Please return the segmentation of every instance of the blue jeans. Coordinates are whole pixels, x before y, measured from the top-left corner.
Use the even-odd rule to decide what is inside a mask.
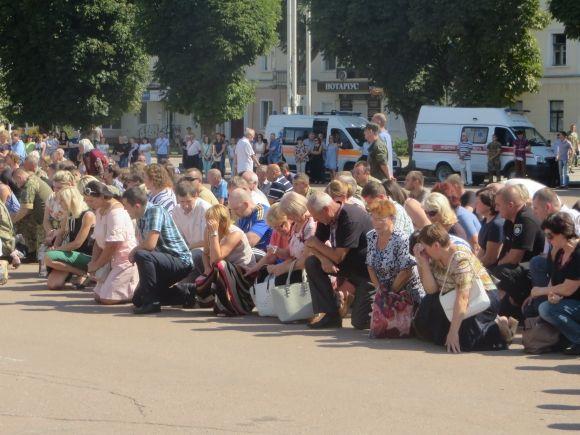
[[[545,287],[549,285],[550,276],[548,266],[548,258],[543,256],[539,255],[532,258],[529,263],[530,275],[532,286]]]
[[[558,304],[553,304],[547,301],[541,304],[539,308],[540,317],[555,327],[573,344],[580,344],[580,300],[568,298],[564,298]]]
[[[567,186],[569,182],[568,167],[568,163],[567,159],[566,161],[559,160],[558,163],[560,182],[562,186]]]

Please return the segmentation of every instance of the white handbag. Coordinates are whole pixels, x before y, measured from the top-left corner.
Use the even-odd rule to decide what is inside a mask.
[[[272,290],[275,285],[275,276],[269,274],[264,281],[255,283],[251,288],[250,293],[259,315],[267,317],[276,317],[273,304],[272,295]]]
[[[472,263],[470,262],[471,269],[473,274],[472,283],[469,294],[469,299],[467,308],[464,319],[466,319],[482,312],[489,308],[491,303],[482,281],[476,274]],[[440,292],[439,300],[448,320],[451,322],[453,317],[456,297],[456,289],[443,294]],[[456,252],[452,257],[448,266],[444,281],[441,289],[444,290],[451,265],[455,256],[459,252]]]
[[[306,271],[302,269],[302,282],[298,283],[290,284],[290,280],[296,261],[294,261],[291,266],[289,271],[287,280],[285,286],[277,286],[272,289],[272,294],[274,309],[278,317],[281,322],[292,322],[300,320],[306,320],[314,316],[311,295],[307,278]]]

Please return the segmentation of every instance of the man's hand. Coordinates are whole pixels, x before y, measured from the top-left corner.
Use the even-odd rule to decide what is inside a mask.
[[[548,301],[552,304],[556,304],[560,302],[563,298],[563,297],[553,292],[550,292],[548,296]]]
[[[319,239],[317,237],[313,236],[312,236],[305,241],[305,245],[307,248],[316,249],[317,246],[321,243]]]
[[[338,268],[329,260],[325,258],[321,260],[321,264],[323,271],[330,274],[334,274],[338,273]]]

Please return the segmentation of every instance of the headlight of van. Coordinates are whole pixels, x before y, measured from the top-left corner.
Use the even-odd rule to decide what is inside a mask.
[[[545,163],[545,159],[544,156],[535,156],[535,159],[537,163]]]

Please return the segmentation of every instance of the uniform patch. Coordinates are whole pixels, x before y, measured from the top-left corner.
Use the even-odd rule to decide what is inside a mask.
[[[514,227],[514,235],[517,236],[521,235],[523,231],[523,225],[521,224],[515,224]]]

